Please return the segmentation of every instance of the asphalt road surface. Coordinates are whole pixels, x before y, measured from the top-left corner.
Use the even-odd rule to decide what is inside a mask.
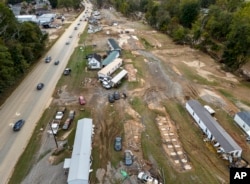
[[[17,88],[0,108],[0,115],[1,119],[0,124],[0,175],[0,183],[3,184],[7,183],[13,171],[15,165],[26,146],[38,121],[46,108],[48,107],[51,101],[54,89],[65,68],[70,57],[78,43],[79,37],[78,35],[83,32],[88,22],[82,21],[80,25],[77,25],[78,23],[85,13],[85,10],[70,26],[54,45],[47,54],[52,57],[52,61],[50,63],[46,63],[43,57],[37,65]],[[23,119],[26,121],[20,132],[14,132],[12,129],[13,124],[19,119]],[[37,84],[41,82],[45,84],[44,88],[41,90],[36,89]],[[54,61],[60,60],[60,65],[54,65]],[[90,12],[91,10],[92,4],[86,4]],[[69,39],[71,44],[67,45],[66,44]],[[78,29],[74,31],[74,27],[78,27]],[[72,34],[72,38],[68,37]]]

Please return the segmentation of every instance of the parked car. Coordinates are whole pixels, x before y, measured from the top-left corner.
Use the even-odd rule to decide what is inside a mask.
[[[115,151],[121,151],[122,149],[122,138],[118,136],[118,137],[115,138],[114,147]]]
[[[54,62],[54,65],[58,65],[60,61],[58,60]]]
[[[120,93],[117,91],[115,91],[114,94],[114,98],[115,100],[119,100],[120,98]]]
[[[113,94],[109,94],[108,97],[108,99],[110,103],[114,103],[115,101]]]
[[[19,120],[15,123],[13,127],[13,131],[19,131],[21,129],[25,122],[25,120],[21,119]]]
[[[125,150],[124,155],[124,164],[127,166],[129,166],[133,164],[133,155],[131,151],[129,150]]]
[[[37,86],[37,90],[41,90],[44,86],[44,84],[43,83],[39,83]]]
[[[60,107],[57,111],[55,116],[55,120],[59,120],[63,119],[63,117],[66,111],[66,107]]]
[[[48,63],[52,60],[51,56],[47,56],[45,59],[45,62]]]
[[[158,184],[159,183],[158,180],[152,177],[146,173],[144,172],[139,172],[139,173],[137,177],[141,182],[146,183]]]
[[[75,116],[75,111],[74,110],[70,110],[68,118],[72,119],[73,120]]]
[[[83,96],[79,96],[79,104],[81,105],[85,105],[86,103],[86,101],[84,97]]]
[[[79,28],[75,27],[74,30],[77,30]]]
[[[67,68],[65,69],[63,74],[65,75],[69,75],[71,73],[71,69],[69,68]]]
[[[63,127],[61,128],[64,130],[68,130],[68,129],[70,126],[72,122],[72,119],[69,118],[68,117],[64,123]]]
[[[64,44],[69,45],[70,43],[70,41],[68,41]]]

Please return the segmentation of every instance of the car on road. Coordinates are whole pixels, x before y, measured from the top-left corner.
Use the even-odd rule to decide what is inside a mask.
[[[79,28],[75,27],[74,30],[77,30]]]
[[[21,129],[25,122],[25,120],[21,119],[19,120],[15,123],[13,127],[13,131],[19,131]]]
[[[79,104],[81,105],[85,105],[86,103],[86,101],[84,97],[83,96],[79,96]]]
[[[47,56],[45,59],[45,62],[48,63],[52,60],[52,57],[51,56]]]
[[[120,98],[120,93],[117,91],[115,91],[113,96],[114,96],[115,101],[116,100],[119,100]]]
[[[37,90],[39,90],[43,89],[44,85],[43,83],[39,83],[37,86]]]
[[[70,35],[69,38],[72,38],[74,36]]]
[[[68,130],[72,122],[72,119],[68,118],[67,118],[63,125],[62,129],[64,130]]]
[[[133,164],[133,155],[131,151],[129,150],[125,150],[124,155],[124,164],[127,166],[129,166]]]
[[[66,68],[63,73],[65,75],[69,75],[71,73],[71,69],[70,68]]]
[[[73,120],[75,116],[75,111],[74,110],[70,110],[68,118],[72,119]]]
[[[108,96],[108,100],[110,103],[114,103],[115,102],[114,95],[113,94],[109,94]]]
[[[152,177],[145,172],[139,172],[138,176],[137,177],[141,182],[146,183],[158,184],[159,183],[158,180]]]
[[[64,44],[69,45],[70,43],[70,41],[68,41]]]
[[[118,135],[115,139],[114,143],[114,147],[115,151],[121,151],[122,149],[122,138],[119,136]]]
[[[54,65],[57,65],[61,62],[58,60],[54,62]]]

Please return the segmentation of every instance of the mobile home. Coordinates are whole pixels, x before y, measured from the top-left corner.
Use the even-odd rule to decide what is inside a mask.
[[[112,73],[113,73],[121,66],[123,62],[121,58],[117,58],[112,62],[110,63],[98,72],[98,78],[101,79],[108,77],[110,77]]]
[[[111,85],[112,87],[116,87],[124,77],[126,77],[128,73],[127,71],[123,69],[123,70],[118,73],[111,81]]]
[[[250,112],[247,111],[244,111],[236,113],[234,117],[234,121],[241,127],[246,134],[250,137]]]

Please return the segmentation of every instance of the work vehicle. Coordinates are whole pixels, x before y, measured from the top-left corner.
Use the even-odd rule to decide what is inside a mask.
[[[124,164],[127,166],[129,166],[133,164],[133,155],[131,151],[129,150],[125,150],[124,155]]]
[[[25,120],[21,119],[19,120],[15,123],[13,127],[13,131],[19,131],[21,129],[25,122]]]
[[[63,127],[61,128],[64,130],[68,130],[72,122],[72,119],[69,118],[68,117],[64,123]]]
[[[66,110],[66,107],[62,107],[58,109],[56,113],[55,118],[57,120],[61,120],[63,117]]]
[[[113,94],[109,94],[108,97],[108,99],[110,103],[114,103],[115,102],[114,95]]]
[[[65,75],[69,75],[71,73],[71,69],[70,68],[66,68],[63,73]]]
[[[118,135],[115,139],[114,143],[114,147],[115,151],[121,151],[122,149],[122,138],[119,136]]]
[[[47,56],[45,59],[45,62],[48,63],[52,60],[52,57],[51,56]]]
[[[148,174],[145,172],[139,172],[138,176],[137,177],[141,182],[146,183],[158,184],[159,183],[158,180],[152,177]]]
[[[79,96],[79,104],[81,105],[85,105],[86,103],[86,101],[84,97],[83,96]]]
[[[58,65],[60,61],[58,60],[54,62],[54,65]]]
[[[37,90],[41,90],[44,86],[44,84],[43,83],[39,83],[37,86]]]
[[[70,110],[68,118],[72,119],[73,120],[75,116],[75,111],[74,110]]]

